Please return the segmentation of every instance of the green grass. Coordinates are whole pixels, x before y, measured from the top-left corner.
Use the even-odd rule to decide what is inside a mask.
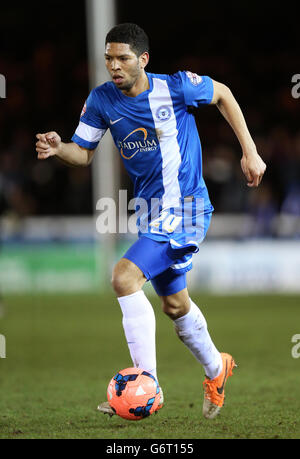
[[[229,297],[198,295],[192,297],[205,314],[211,335],[219,349],[233,354],[239,366],[226,387],[226,403],[219,417],[211,421],[204,420],[201,414],[203,395],[202,389],[203,369],[176,336],[171,322],[161,311],[157,298],[151,298],[157,316],[157,339],[158,373],[165,397],[165,407],[159,413],[139,422],[130,422],[117,417],[109,418],[95,411],[97,404],[106,399],[106,387],[113,374],[131,364],[121,323],[121,313],[117,302],[112,295],[101,296],[94,295],[50,296],[10,296],[5,298],[6,308],[5,315],[0,324],[0,332],[6,336],[8,358],[0,360],[0,438],[45,438],[162,439],[245,438],[300,438],[300,359],[291,358],[292,336],[300,331],[300,296],[239,296]]]

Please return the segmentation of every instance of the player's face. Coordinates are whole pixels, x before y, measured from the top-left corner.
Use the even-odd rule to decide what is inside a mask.
[[[146,65],[145,55],[138,56],[132,51],[129,44],[117,43],[107,43],[105,53],[106,66],[111,76],[113,81],[118,88],[118,89],[129,92],[141,77],[143,70]]]

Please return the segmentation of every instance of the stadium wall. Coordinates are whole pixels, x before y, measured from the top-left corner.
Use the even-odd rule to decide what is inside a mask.
[[[102,256],[103,246],[101,235],[97,234],[94,218],[31,218],[16,222],[5,220],[1,221],[2,246],[0,252],[0,290],[6,294],[38,293],[42,292],[61,293],[99,291],[109,288],[109,282],[104,273],[111,271],[112,266],[107,267],[105,256]],[[219,215],[214,218],[208,235],[199,252],[193,259],[193,269],[188,275],[190,289],[214,293],[277,292],[295,293],[300,292],[300,241],[298,232],[299,220],[282,224],[282,219],[277,221],[284,235],[271,238],[249,237],[246,230],[253,224],[247,215],[232,217]],[[119,259],[131,243],[136,239],[136,235],[130,234],[120,238],[113,258],[113,263]],[[153,288],[147,284],[146,289]]]

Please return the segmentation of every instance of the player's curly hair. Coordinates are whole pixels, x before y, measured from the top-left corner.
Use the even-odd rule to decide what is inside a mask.
[[[131,49],[138,57],[145,52],[149,52],[149,39],[143,29],[137,25],[132,23],[124,23],[116,26],[111,29],[107,34],[105,44],[110,43],[122,43],[129,44]]]

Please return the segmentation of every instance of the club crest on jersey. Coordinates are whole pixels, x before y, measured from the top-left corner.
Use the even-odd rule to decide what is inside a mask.
[[[196,74],[189,71],[186,71],[186,74],[190,80],[193,85],[195,86],[199,85],[202,81],[202,77]]]
[[[86,101],[81,112],[80,117],[81,118],[86,112],[87,106]]]
[[[164,121],[170,119],[171,115],[171,111],[169,107],[167,106],[160,106],[156,112],[156,116],[159,120]]]

